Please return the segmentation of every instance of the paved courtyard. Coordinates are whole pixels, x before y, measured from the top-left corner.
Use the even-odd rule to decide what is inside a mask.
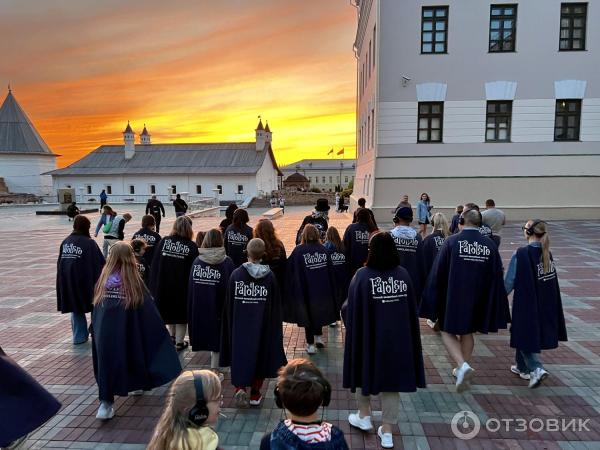
[[[421,329],[424,349],[428,388],[402,397],[399,426],[395,431],[396,449],[463,449],[467,448],[546,449],[600,449],[600,224],[587,222],[552,222],[550,227],[553,251],[558,268],[570,341],[558,349],[543,354],[542,359],[552,376],[540,389],[530,391],[524,381],[508,372],[514,354],[509,347],[507,333],[478,337],[473,363],[476,373],[472,389],[464,394],[456,394],[451,373],[452,365],[438,337],[423,323]],[[143,449],[148,441],[165,399],[166,387],[157,389],[140,397],[117,398],[115,419],[107,422],[96,421],[97,391],[93,375],[90,343],[75,347],[71,344],[70,317],[56,312],[55,283],[56,259],[60,241],[69,233],[70,225],[63,217],[35,217],[33,208],[0,208],[0,346],[62,402],[63,407],[55,417],[30,436],[25,448],[78,448]],[[239,411],[232,407],[233,390],[227,373],[224,385],[224,412],[217,429],[225,449],[257,449],[262,435],[275,427],[283,414],[275,406],[272,392],[274,381],[270,381],[262,408]],[[351,448],[379,448],[379,441],[373,432],[366,434],[350,428],[345,418],[356,406],[352,395],[341,387],[343,332],[339,327],[325,330],[326,349],[311,358],[322,368],[334,387],[331,404],[324,415],[342,429]],[[454,438],[450,420],[461,411],[473,411],[482,423],[481,431],[475,439],[465,441]],[[284,217],[274,222],[289,252],[293,247],[295,232],[308,208],[291,208]],[[288,358],[306,357],[303,333],[294,326],[285,325],[284,342]],[[506,263],[513,250],[522,243],[520,224],[512,223],[503,230],[502,256]],[[209,353],[185,351],[180,355],[185,369],[208,367]],[[218,224],[221,219],[206,218],[194,220],[194,230],[205,230]],[[332,213],[331,223],[342,231],[350,221],[350,215]],[[134,221],[125,229],[128,237],[136,230],[141,217],[140,208],[134,208]],[[559,418],[568,426],[564,429],[546,420]],[[260,210],[252,211],[251,225],[255,223]],[[161,228],[164,234],[172,222],[170,217]],[[375,412],[375,423],[382,417]],[[490,418],[488,430],[483,424]],[[92,223],[98,216],[91,214]]]

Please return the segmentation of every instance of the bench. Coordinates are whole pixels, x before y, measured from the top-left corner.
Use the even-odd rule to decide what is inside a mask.
[[[283,208],[276,207],[278,208],[273,208],[269,210],[262,214],[263,217],[272,220],[280,217],[283,216],[284,212]]]
[[[214,207],[210,207],[192,211],[187,213],[186,216],[191,217],[189,218],[210,217],[219,217],[220,215],[220,208],[221,207],[218,206]]]

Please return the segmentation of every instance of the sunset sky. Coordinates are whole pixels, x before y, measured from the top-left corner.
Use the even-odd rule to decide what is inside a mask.
[[[58,161],[59,166],[67,165],[100,145],[122,142],[122,132],[129,120],[138,134],[146,123],[154,143],[252,141],[258,115],[268,120],[273,132],[273,144],[279,164],[286,164],[302,158],[327,157],[328,150],[345,148],[347,158],[355,155],[355,61],[352,50],[356,25],[356,11],[347,0],[217,0],[101,0],[1,0],[0,5],[0,84],[11,84],[15,96],[51,149],[62,156]],[[0,90],[0,103],[6,95],[5,87]]]

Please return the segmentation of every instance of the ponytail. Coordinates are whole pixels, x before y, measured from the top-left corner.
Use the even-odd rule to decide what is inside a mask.
[[[542,221],[536,220],[531,226],[534,235],[538,237],[541,244],[542,250],[542,261],[544,273],[549,273],[551,268],[550,251],[550,242],[549,235],[547,229],[546,223]]]

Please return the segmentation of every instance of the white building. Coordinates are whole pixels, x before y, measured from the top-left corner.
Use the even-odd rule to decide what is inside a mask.
[[[76,162],[67,167],[49,172],[54,180],[54,189],[71,187],[76,189],[77,199],[84,201],[98,201],[101,190],[105,189],[111,201],[128,201],[145,202],[151,194],[164,198],[171,194],[186,192],[193,196],[204,197],[217,197],[222,201],[240,201],[270,193],[277,188],[279,172],[271,146],[272,134],[268,126],[264,128],[261,120],[255,131],[255,142],[188,144],[152,144],[150,135],[145,126],[140,136],[141,143],[136,145],[134,132],[129,124],[123,133],[125,145],[103,145]]]
[[[354,177],[356,166],[356,160],[352,159],[305,159],[280,167],[284,179],[297,172],[305,176],[309,181],[311,188],[315,187],[323,191],[333,192],[341,183],[342,189],[348,188],[349,184],[354,182]]]
[[[600,57],[600,9],[597,2],[580,3],[552,0],[515,0],[507,2],[445,0],[441,2],[414,1],[354,0],[358,10],[358,25],[355,43],[357,62],[357,137],[358,159],[353,201],[364,195],[379,219],[389,219],[389,211],[397,205],[402,194],[408,194],[414,206],[421,192],[428,192],[435,208],[449,208],[466,201],[484,202],[489,197],[512,218],[520,217],[569,218],[600,217],[600,72],[597,65]]]
[[[28,193],[44,197],[52,194],[52,180],[50,176],[41,174],[56,168],[56,159],[57,155],[53,153],[43,140],[26,114],[17,101],[9,88],[8,94],[0,108],[0,178],[4,179],[9,191],[13,193]]]

